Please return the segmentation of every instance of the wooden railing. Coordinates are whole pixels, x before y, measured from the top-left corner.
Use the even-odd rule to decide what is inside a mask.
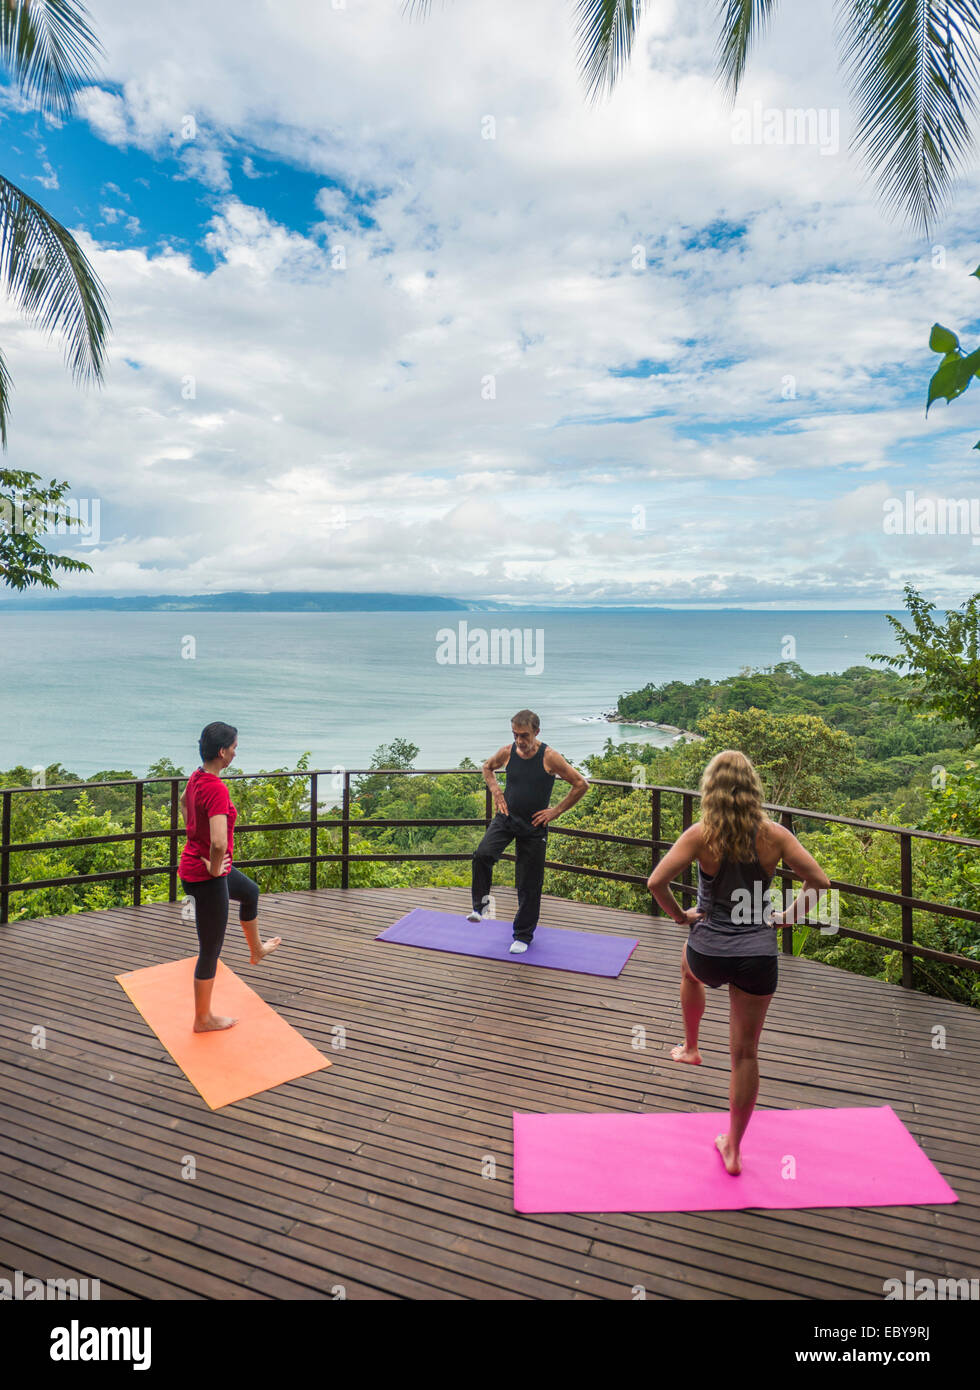
[[[0,924],[8,923],[10,895],[38,889],[132,879],[132,903],[139,906],[143,879],[167,874],[171,902],[178,898],[178,859],[183,833],[179,813],[179,788],[184,778],[169,777],[0,789]],[[354,854],[350,852],[351,824],[358,829],[484,827],[493,816],[491,793],[486,789],[484,818],[377,819],[368,817],[351,818],[351,778],[361,776],[481,776],[479,769],[320,769],[312,771],[234,774],[223,780],[265,780],[308,778],[310,817],[297,821],[235,825],[236,839],[251,832],[309,829],[309,850],[305,855],[235,860],[239,869],[308,864],[310,889],[317,889],[319,864],[340,863],[342,888],[349,888],[351,863],[468,860],[471,852]],[[980,850],[980,840],[850,818],[807,809],[763,803],[792,831],[798,818],[898,835],[900,843],[900,885],[897,893],[832,879],[831,887],[840,893],[896,905],[901,908],[901,938],[884,937],[850,928],[834,927],[837,935],[865,942],[880,949],[903,953],[902,985],[913,988],[912,959],[933,959],[980,972],[980,960],[924,947],[913,941],[913,911],[980,923],[980,912],[913,896],[911,840],[922,839]],[[18,796],[124,787],[134,787],[134,829],[111,835],[11,843],[12,798]],[[79,846],[132,842],[132,868],[40,880],[11,881],[10,855]],[[636,838],[551,824],[548,837],[556,835],[648,849],[653,870],[670,842],[661,837],[661,810],[663,794],[680,796],[682,829],[692,825],[696,790],[663,786],[649,786],[602,779],[589,779],[592,786],[618,787],[650,798],[650,838]],[[170,828],[149,830],[143,828],[144,788],[169,783]],[[645,887],[647,876],[569,864],[548,859],[545,868]],[[331,819],[319,816],[320,777],[343,778],[339,817]],[[143,866],[143,844],[156,838],[169,840],[169,859],[166,865]],[[341,853],[318,853],[317,833],[325,828],[341,830]],[[671,887],[682,899],[696,895],[690,867]],[[781,942],[784,953],[792,953],[793,927],[782,927]],[[785,888],[798,877],[786,869],[776,868]]]

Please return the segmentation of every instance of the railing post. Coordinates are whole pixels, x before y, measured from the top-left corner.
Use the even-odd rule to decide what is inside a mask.
[[[143,826],[143,781],[137,781],[135,788],[134,836],[134,869],[133,892],[133,906],[139,906],[141,899],[141,877],[139,872],[142,867],[142,839],[140,838]]]
[[[651,798],[651,839],[654,843],[651,852],[651,873],[656,868],[661,856],[659,843],[661,836],[661,797],[659,788],[650,788]],[[658,904],[651,893],[650,898],[650,911],[652,915],[657,915]]]
[[[661,840],[661,798],[660,787],[650,788],[651,794],[651,838],[654,842],[651,858],[651,872],[655,869],[661,856],[659,841]]]
[[[901,871],[901,895],[908,897],[912,897],[912,874],[911,837],[903,832],[900,837]],[[913,909],[904,903],[901,908],[902,942],[911,945],[913,941]],[[902,985],[907,988],[913,988],[913,972],[914,962],[911,954],[902,952]]]
[[[693,797],[691,793],[683,792],[682,797],[682,830],[689,829],[693,822]],[[690,866],[682,874],[682,882],[688,887],[693,887],[692,878],[692,870]],[[689,905],[687,899],[688,895],[682,895],[681,905],[686,912]]]
[[[349,889],[349,858],[350,772],[345,769],[344,776],[343,803],[342,844],[341,848],[342,858],[342,889]]]
[[[8,924],[8,907],[9,895],[6,885],[10,882],[9,869],[9,851],[11,820],[11,803],[12,793],[6,789],[3,793],[2,810],[0,817],[0,924]]]
[[[791,925],[781,928],[781,946],[783,954],[792,955],[793,951],[793,929]],[[792,813],[784,810],[781,815],[781,824],[793,834],[793,820]],[[780,879],[781,898],[785,901],[785,895],[782,891],[783,883]]]
[[[318,789],[318,775],[315,771],[311,773],[310,800],[311,813],[310,834],[310,886],[311,890],[317,890],[317,811]]]
[[[177,902],[179,816],[178,779],[171,779],[171,792],[170,817],[171,831],[169,839],[169,862],[170,866],[169,881],[169,901]]]

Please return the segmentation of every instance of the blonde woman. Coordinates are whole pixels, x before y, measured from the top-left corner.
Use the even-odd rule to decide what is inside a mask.
[[[736,749],[716,754],[701,775],[701,820],[684,831],[650,876],[647,886],[668,917],[691,930],[681,958],[681,1001],[686,1041],[671,1050],[672,1059],[699,1066],[698,1032],[705,1005],[705,987],[729,986],[731,1074],[729,1131],[714,1140],[729,1174],[741,1173],[741,1143],[759,1092],[758,1041],[778,979],[778,946],[776,928],[799,921],[831,884],[826,874],[787,828],[768,819],[763,810],[764,788],[750,759]],[[778,888],[769,896],[770,883],[780,860],[804,882],[799,894],[783,913],[772,911],[772,900],[778,901]],[[697,906],[684,911],[668,887],[696,859],[699,865]]]

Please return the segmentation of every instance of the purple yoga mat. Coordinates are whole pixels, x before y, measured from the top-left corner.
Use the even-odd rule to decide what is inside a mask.
[[[755,1111],[742,1142],[742,1174],[729,1176],[713,1141],[728,1129],[728,1113],[638,1114],[514,1114],[514,1210],[531,1213],[635,1212],[846,1207],[952,1203],[958,1198],[890,1106],[871,1108]]]
[[[514,936],[512,921],[492,920],[470,923],[462,916],[417,907],[374,939],[508,962],[517,965],[528,965],[610,977],[618,977],[639,941],[600,934],[539,926],[526,953],[511,956],[509,949]]]

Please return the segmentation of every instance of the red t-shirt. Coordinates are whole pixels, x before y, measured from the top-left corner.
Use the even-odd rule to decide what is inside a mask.
[[[228,817],[228,853],[233,856],[233,828],[238,814],[222,779],[199,768],[192,773],[187,785],[187,837],[178,866],[179,876],[189,882],[202,882],[214,877],[199,856],[210,857],[211,838],[209,818],[220,814]]]

